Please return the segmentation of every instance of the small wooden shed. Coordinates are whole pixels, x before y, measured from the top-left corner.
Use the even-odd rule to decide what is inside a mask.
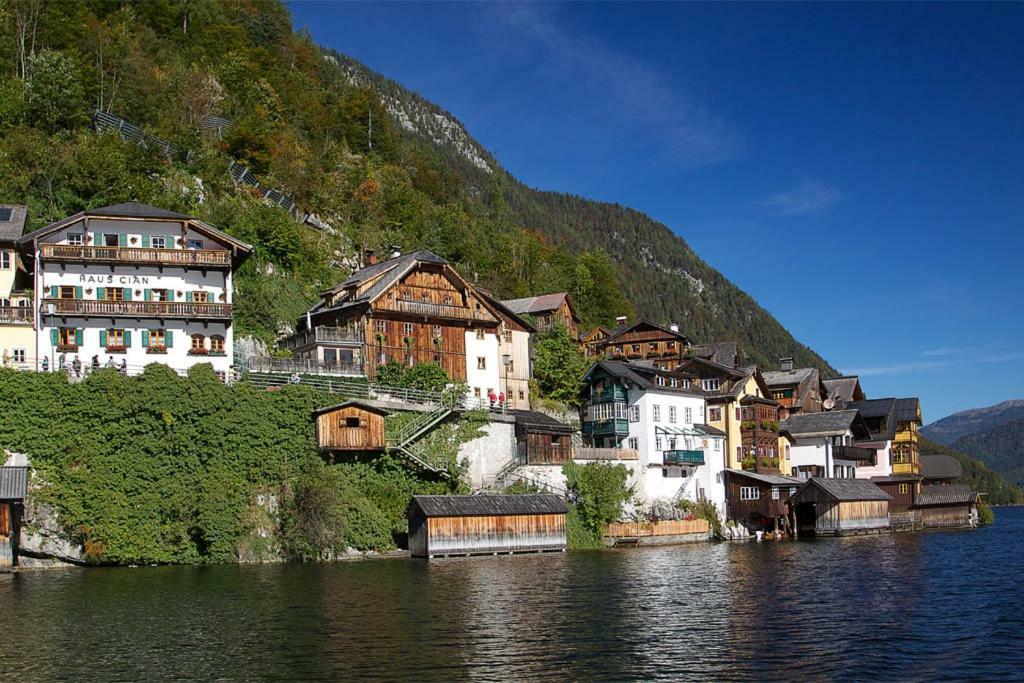
[[[921,491],[914,504],[914,508],[920,512],[922,525],[928,528],[948,528],[977,526],[977,510],[978,494],[965,485],[959,484],[921,486]]]
[[[20,523],[27,490],[28,468],[23,466],[1,466],[0,471],[0,571],[6,571],[17,565],[18,555],[18,542],[20,534]]]
[[[574,453],[572,437],[577,429],[541,412],[526,410],[513,410],[517,447],[521,462],[530,465],[561,465],[573,459]]]
[[[795,509],[798,535],[840,535],[885,530],[890,528],[889,505],[891,497],[871,481],[863,479],[823,478],[811,478],[792,496],[791,502]]]
[[[314,415],[317,445],[321,453],[331,453],[339,451],[371,451],[386,449],[385,430],[385,417],[390,412],[363,401],[350,400],[343,403],[315,411]]]
[[[544,494],[522,495],[436,495],[414,496],[408,510],[410,554],[415,557],[557,551],[564,551],[567,547],[566,524],[567,505],[559,496]]]

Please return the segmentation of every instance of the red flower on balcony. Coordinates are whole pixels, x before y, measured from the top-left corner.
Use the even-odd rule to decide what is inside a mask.
[[[127,348],[123,345],[108,345],[106,348],[107,353],[112,354],[123,354],[127,352]]]
[[[147,354],[167,354],[167,346],[149,346],[147,349]]]
[[[203,348],[193,348],[188,351],[188,355],[193,356],[202,356],[211,355],[207,349]]]

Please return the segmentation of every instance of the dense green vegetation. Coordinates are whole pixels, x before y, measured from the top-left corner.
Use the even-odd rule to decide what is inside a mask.
[[[633,492],[627,485],[629,473],[625,466],[598,462],[580,464],[570,461],[563,466],[570,505],[567,517],[568,546],[575,549],[600,548],[604,547],[602,539],[608,525],[620,518],[623,504],[631,498]]]
[[[113,371],[98,371],[81,383],[69,384],[63,375],[0,371],[0,393],[5,399],[0,415],[0,447],[29,455],[43,485],[38,497],[54,506],[69,536],[83,544],[93,561],[116,563],[178,563],[235,561],[241,547],[250,543],[251,520],[261,517],[253,508],[256,493],[277,494],[285,513],[284,551],[295,557],[309,559],[339,552],[339,548],[374,549],[393,547],[406,529],[403,513],[412,494],[450,492],[455,484],[422,479],[404,464],[385,456],[327,467],[314,447],[311,412],[338,399],[302,386],[288,386],[278,391],[262,391],[243,383],[227,386],[219,382],[209,366],[198,366],[184,379],[161,365],[150,365],[140,377],[127,378]],[[452,460],[457,447],[439,434],[430,446]],[[467,419],[468,426],[458,420],[445,434],[474,434],[480,422]],[[319,515],[336,522],[328,533],[309,521]]]
[[[935,442],[921,435],[919,447],[922,454],[948,454],[961,462],[964,474],[963,483],[970,485],[973,489],[986,495],[985,500],[991,504],[1024,504],[1024,491],[1019,487],[1009,482],[1000,475],[978,460],[961,452]]]
[[[572,404],[578,404],[580,396],[581,380],[589,364],[568,332],[562,326],[557,326],[551,330],[537,335],[534,347],[535,356],[534,367],[534,376],[541,393],[547,398]]]
[[[463,271],[503,298],[565,289],[572,294],[585,325],[611,324],[615,316],[641,314],[660,322],[677,321],[695,340],[738,339],[746,359],[769,365],[782,354],[828,370],[826,362],[795,340],[765,311],[705,263],[663,225],[624,207],[528,189],[505,172],[446,112],[344,56],[317,47],[308,36],[293,32],[285,5],[275,0],[161,2],[77,0],[54,3],[13,0],[0,6],[8,40],[0,45],[0,201],[28,203],[32,228],[89,207],[135,199],[194,214],[256,246],[256,254],[237,275],[237,331],[269,339],[299,316],[320,290],[344,278],[352,258],[361,248],[428,248],[450,259]],[[283,209],[269,208],[232,183],[225,171],[230,158],[247,165],[268,185],[285,189],[305,209],[329,221],[334,230],[321,232],[298,224]],[[97,135],[88,128],[90,113],[96,108],[121,116],[192,153],[189,162],[165,160],[155,149],[146,151],[111,134]],[[211,114],[234,121],[221,140],[202,137],[199,124]],[[401,109],[419,124],[411,130],[397,124],[388,111]],[[467,148],[488,168],[467,159]]]
[[[982,431],[961,436],[952,444],[952,448],[976,458],[990,468],[996,471],[1018,486],[1024,485],[1024,418],[1018,418]]]

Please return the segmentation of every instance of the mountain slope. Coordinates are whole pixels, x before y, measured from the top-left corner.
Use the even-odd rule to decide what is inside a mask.
[[[1024,417],[1002,423],[989,429],[970,433],[960,437],[952,444],[952,448],[967,454],[971,455],[1019,486],[1024,484]]]
[[[920,443],[921,454],[944,454],[952,456],[961,462],[964,473],[963,483],[968,484],[975,490],[986,494],[984,500],[992,504],[1024,504],[1024,491],[1018,486],[1008,481],[999,473],[977,459],[956,449],[935,442],[922,435]]]
[[[1001,425],[1024,418],[1024,399],[1006,401],[992,406],[962,411],[948,416],[922,428],[921,432],[934,441],[948,445],[954,444],[957,440],[968,435],[993,429]]]

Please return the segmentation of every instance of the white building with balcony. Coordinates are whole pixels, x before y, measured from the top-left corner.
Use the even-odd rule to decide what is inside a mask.
[[[792,470],[789,474],[799,479],[820,478],[856,478],[860,466],[874,466],[877,455],[875,449],[865,446],[871,436],[867,425],[857,410],[836,410],[832,411],[792,414],[779,425],[780,433],[788,435],[791,440],[789,460]]]
[[[34,263],[34,298],[37,368],[45,357],[51,368],[62,360],[71,363],[77,357],[84,367],[96,362],[126,367],[130,373],[139,372],[147,363],[160,362],[180,371],[200,363],[211,363],[216,371],[226,373],[233,362],[233,270],[252,252],[252,247],[192,217],[136,202],[130,202],[81,212],[21,237],[16,244],[26,259]]]
[[[726,463],[725,433],[706,424],[704,392],[691,384],[693,377],[686,373],[668,371],[617,361],[598,361],[585,375],[583,437],[592,446],[631,449],[639,453],[639,475],[634,483],[636,496],[649,508],[657,504],[673,504],[683,499],[712,501],[723,515],[725,508],[725,490],[721,475]]]
[[[27,215],[27,207],[16,205],[0,205],[0,361],[3,367],[27,369],[35,365],[35,336],[30,277],[16,250],[15,243],[22,233]]]

